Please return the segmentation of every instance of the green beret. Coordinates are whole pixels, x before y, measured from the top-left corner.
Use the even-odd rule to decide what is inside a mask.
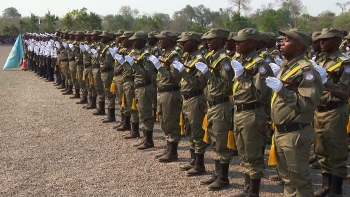
[[[230,32],[228,30],[220,28],[212,28],[208,33],[208,34],[203,36],[204,39],[210,39],[218,37],[226,38],[227,39],[229,35]]]
[[[146,32],[142,31],[137,31],[139,32],[136,32],[133,36],[128,39],[131,40],[138,40],[136,39],[147,40],[148,38],[148,34]]]
[[[324,39],[329,38],[338,37],[342,38],[344,34],[343,30],[342,30],[338,28],[324,28],[321,33],[317,38],[318,39]]]
[[[244,41],[249,39],[254,40],[260,41],[261,37],[260,33],[255,29],[253,28],[247,28],[240,30],[237,34],[237,36],[234,36],[232,39],[236,41]]]
[[[103,37],[107,37],[113,39],[113,38],[112,34],[106,31],[103,31],[101,35],[98,36]]]
[[[297,28],[293,28],[288,31],[279,31],[280,34],[284,36],[288,36],[297,40],[301,42],[306,48],[310,47],[312,43],[312,39],[308,32],[305,31]]]
[[[182,37],[178,40],[176,41],[180,42],[184,42],[190,40],[201,41],[201,37],[199,33],[191,31],[189,32],[184,32],[182,33]]]
[[[120,36],[120,38],[129,38],[133,36],[134,34],[134,32],[132,31],[124,31],[123,35]]]
[[[175,33],[171,31],[167,30],[166,31],[162,31],[162,32],[156,35],[155,36],[155,37],[160,39],[165,38],[173,40],[177,40],[178,35]]]

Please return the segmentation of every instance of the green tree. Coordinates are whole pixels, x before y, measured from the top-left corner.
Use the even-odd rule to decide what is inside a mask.
[[[7,18],[21,18],[21,15],[16,8],[12,7],[10,7],[3,10],[3,12],[2,17]]]
[[[44,32],[53,33],[55,32],[56,21],[60,20],[59,19],[57,16],[49,14],[51,13],[49,11],[48,14],[47,12],[43,18],[42,17],[41,23],[42,23],[41,27]]]

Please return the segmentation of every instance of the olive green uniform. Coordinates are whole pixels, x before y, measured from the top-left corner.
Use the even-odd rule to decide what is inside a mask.
[[[72,81],[72,84],[75,89],[80,89],[77,77],[77,63],[75,57],[77,54],[79,49],[75,48],[73,52],[71,49],[67,49],[69,64],[70,73],[70,77]]]
[[[83,54],[83,55],[84,73],[87,92],[88,96],[91,97],[96,97],[97,95],[92,79],[93,76],[92,71],[92,58],[88,51],[85,50]],[[86,42],[85,44],[90,45],[90,48],[94,46],[95,43],[90,43]]]
[[[134,70],[135,72],[134,77],[134,83],[135,93],[137,104],[138,113],[142,123],[143,130],[147,132],[149,131],[153,131],[154,124],[153,111],[151,104],[157,93],[155,88],[152,83],[152,80],[156,74],[153,64],[148,60],[150,53],[146,47],[133,53],[137,61],[132,65],[132,69],[129,65],[123,65],[125,70]]]
[[[99,102],[105,102],[105,94],[101,77],[100,62],[100,55],[97,55],[97,58],[92,52],[91,54],[92,70],[94,85],[97,95]],[[103,46],[103,44],[98,42],[98,43],[94,46],[97,51],[101,51]],[[92,47],[91,47],[92,49],[94,48]]]
[[[190,135],[190,149],[195,151],[195,153],[204,154],[207,144],[203,140],[204,135],[204,131],[202,127],[203,120],[205,115],[207,104],[205,96],[203,91],[207,83],[207,79],[196,68],[195,70],[194,64],[198,62],[205,62],[204,58],[201,51],[197,50],[192,55],[191,53],[185,61],[185,65],[191,67],[192,69],[183,70],[180,74],[183,78],[180,83],[183,102],[182,110],[185,117],[185,121],[189,123],[189,127],[186,127],[186,135]]]
[[[66,85],[72,85],[71,74],[70,76],[69,69],[68,52],[68,50],[71,50],[67,47],[66,49],[62,44],[62,49],[60,51],[60,56],[61,68],[64,72],[64,75],[66,79]],[[62,42],[67,42],[67,40],[63,40]]]
[[[282,69],[277,78],[287,81],[300,83],[298,86],[285,85],[277,94],[273,93],[271,109],[271,118],[275,125],[275,143],[276,149],[277,169],[280,176],[284,183],[284,196],[314,196],[311,180],[308,159],[309,161],[310,145],[315,141],[315,134],[312,125],[314,112],[320,100],[323,90],[323,85],[320,76],[309,61],[305,58],[304,54],[289,62],[284,61],[281,66]]]
[[[178,70],[171,66],[165,65],[163,62],[162,65],[159,69],[156,81],[157,81],[158,92],[157,99],[157,112],[160,118],[161,127],[165,134],[168,142],[178,143],[181,139],[180,132],[180,128],[179,124],[181,109],[181,98],[180,89],[179,85],[181,77]],[[180,56],[173,47],[172,49],[163,53],[160,59],[165,62],[181,61]]]
[[[260,179],[263,175],[263,170],[264,160],[261,148],[263,145],[263,138],[262,133],[265,132],[267,117],[266,110],[264,107],[266,103],[271,97],[271,89],[267,87],[265,81],[261,78],[264,77],[273,76],[271,69],[265,62],[265,61],[255,50],[246,58],[241,57],[238,60],[247,71],[243,74],[235,79],[233,87],[234,117],[234,133],[238,152],[244,162],[245,174],[249,175],[251,179]]]
[[[83,59],[83,53],[78,46],[75,51],[75,59],[77,66],[77,77],[76,75],[78,82],[79,86],[81,95],[82,97],[86,97],[87,95],[86,85],[85,80],[83,81],[84,68]],[[82,44],[84,43],[80,43],[78,44]]]
[[[322,172],[344,178],[347,176],[347,169],[346,164],[348,156],[348,152],[347,148],[348,142],[347,126],[349,118],[349,114],[347,106],[348,95],[344,94],[333,94],[327,91],[324,91],[319,105],[315,113],[314,127],[316,135],[316,153],[318,156],[318,160],[321,166]],[[340,50],[339,50],[327,58],[325,57],[319,60],[317,63],[333,74],[328,74],[328,80],[325,84],[326,87],[342,91],[347,91],[350,87],[350,60],[342,54]]]
[[[210,57],[208,62],[215,70],[210,70],[203,75],[208,79],[207,88],[207,98],[209,106],[207,114],[208,116],[207,127],[210,140],[215,153],[215,160],[219,160],[221,164],[228,164],[230,163],[232,151],[228,149],[227,145],[228,137],[228,133],[231,125],[232,107],[229,97],[232,93],[232,81],[234,73],[230,65],[229,59],[224,48],[222,48],[216,52]]]
[[[105,99],[106,96],[109,99],[115,97],[110,93],[110,89],[114,74],[114,69],[113,67],[114,63],[114,59],[108,50],[112,43],[102,44],[103,47],[101,48],[103,48],[100,54],[100,58],[99,61],[100,65],[101,77],[104,93],[104,97],[100,99],[106,100]],[[109,103],[108,108],[109,109],[114,109],[115,107],[115,103]]]

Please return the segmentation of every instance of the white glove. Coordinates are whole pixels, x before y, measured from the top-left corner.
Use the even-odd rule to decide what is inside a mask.
[[[283,61],[278,55],[275,61],[277,65],[281,65]]]
[[[270,63],[269,65],[271,68],[273,72],[275,77],[277,76],[280,71],[280,66],[274,63]]]
[[[182,72],[184,70],[184,66],[181,62],[175,61],[174,60],[173,65],[179,72]]]
[[[86,51],[89,53],[91,53],[91,49],[90,48],[86,48]]]
[[[157,57],[156,57],[153,55],[152,54],[149,58],[149,59],[153,64],[156,69],[157,69],[158,71],[161,66],[161,64]]]
[[[113,49],[115,52],[115,54],[118,50],[118,47],[116,46],[114,46]]]
[[[322,80],[323,85],[324,84],[326,83],[328,79],[326,75],[326,70],[322,67],[318,65],[317,66],[316,64],[315,69],[320,75]]]
[[[126,54],[125,59],[130,65],[131,67],[134,63],[134,59],[128,55],[127,56]]]
[[[115,54],[114,58],[118,61],[119,64],[123,64],[125,61],[125,60],[122,55],[118,54]]]
[[[277,93],[282,89],[283,85],[283,84],[278,78],[274,77],[270,77],[266,78],[266,85],[272,89]]]
[[[308,60],[311,62],[314,67],[318,66],[316,62],[312,59]]]
[[[59,42],[57,41],[56,40],[55,44],[58,49],[62,48],[61,47]]]
[[[90,47],[89,45],[85,44],[84,46],[87,51],[89,51]],[[90,51],[91,51],[91,50],[90,49]]]
[[[62,44],[66,49],[68,45],[64,42],[62,42]]]
[[[79,46],[82,52],[86,51],[85,50],[85,49],[84,45],[80,44],[80,46]]]
[[[208,66],[205,64],[201,62],[197,62],[195,65],[195,66],[198,70],[202,72],[202,74],[205,74],[208,70]]]
[[[235,60],[232,60],[231,62],[231,66],[233,69],[235,73],[235,77],[237,77],[241,76],[244,72],[244,66],[243,68],[242,64]]]
[[[73,45],[74,44],[70,44],[68,45],[71,50],[73,51],[75,48]]]
[[[346,47],[346,51],[349,51],[350,49],[349,47]]]
[[[91,53],[95,56],[96,59],[98,57],[98,53],[95,49],[91,49]]]

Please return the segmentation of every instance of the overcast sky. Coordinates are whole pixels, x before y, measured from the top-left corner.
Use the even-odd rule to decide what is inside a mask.
[[[128,5],[132,8],[135,8],[139,10],[140,14],[146,13],[150,14],[158,12],[167,13],[171,17],[174,12],[182,9],[188,4],[195,6],[202,4],[214,11],[217,11],[221,8],[225,8],[230,6],[227,0],[177,0],[173,1],[167,0],[54,0],[45,0],[47,1],[39,0],[6,0],[1,1],[0,8],[1,11],[9,7],[15,7],[22,16],[28,16],[32,13],[39,16],[43,16],[49,9],[52,14],[58,15],[60,17],[70,10],[75,9],[80,9],[84,7],[91,11],[101,15],[114,14],[118,13],[120,6],[124,5]],[[337,2],[344,2],[348,0],[302,0],[307,9],[308,13],[315,16],[324,11],[329,10],[336,13],[338,15],[342,10],[334,4]],[[276,0],[252,0],[251,6],[254,10],[258,8],[263,4],[273,2]],[[346,9],[350,9],[350,5],[349,7]]]

